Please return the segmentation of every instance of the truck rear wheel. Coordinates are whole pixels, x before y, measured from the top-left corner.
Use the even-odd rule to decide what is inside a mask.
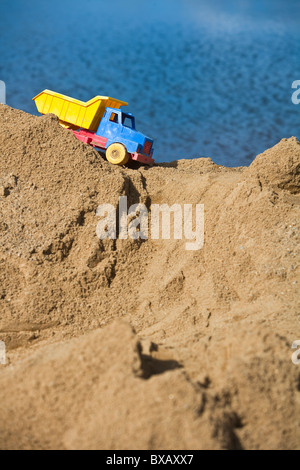
[[[109,162],[116,165],[124,165],[128,162],[129,158],[129,155],[126,148],[123,144],[119,143],[113,143],[107,148],[106,153],[106,157]]]

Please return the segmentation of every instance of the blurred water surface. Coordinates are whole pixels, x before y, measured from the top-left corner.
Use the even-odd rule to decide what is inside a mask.
[[[248,165],[258,153],[278,142],[283,137],[300,136],[300,106],[291,104],[292,82],[300,78],[300,2],[296,0],[148,0],[71,0],[0,0],[0,79],[7,83],[7,104],[37,115],[36,109],[31,97],[46,88],[86,101],[97,94],[109,95],[129,102],[129,110],[135,114],[138,129],[155,139],[155,157],[157,161],[170,161],[175,159],[209,156],[217,163],[231,166]]]

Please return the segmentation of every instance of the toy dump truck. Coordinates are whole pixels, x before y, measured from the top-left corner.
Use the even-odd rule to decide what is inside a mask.
[[[139,162],[150,165],[154,164],[153,155],[153,140],[136,130],[135,125],[135,117],[130,113],[125,113],[119,109],[122,106],[126,106],[128,103],[106,96],[97,96],[86,103],[54,92],[49,90],[45,90],[33,98],[39,112],[42,114],[52,113],[58,116],[60,124],[74,133],[75,137],[81,141],[94,147],[99,150],[105,150],[107,159],[110,163],[118,165],[125,165],[130,159]]]

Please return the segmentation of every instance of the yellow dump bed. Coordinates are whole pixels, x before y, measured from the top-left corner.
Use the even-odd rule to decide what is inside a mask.
[[[32,99],[35,101],[38,111],[42,114],[46,114],[51,113],[57,115],[61,123],[64,127],[75,128],[83,128],[92,131],[97,131],[101,120],[104,114],[106,106],[118,109],[123,105],[127,105],[128,103],[106,96],[97,96],[86,103],[54,92],[49,90],[45,90]]]

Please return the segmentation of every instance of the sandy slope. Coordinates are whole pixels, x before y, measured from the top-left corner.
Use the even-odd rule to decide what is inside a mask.
[[[300,338],[299,305],[299,232],[300,145],[296,138],[285,139],[256,158],[249,168],[226,168],[217,166],[209,159],[185,160],[150,168],[133,169],[113,167],[59,126],[54,116],[37,118],[0,104],[0,340],[7,342],[8,364],[0,367],[0,448],[104,448],[108,449],[273,448],[300,449],[300,367],[291,362],[292,342]],[[127,195],[130,203],[203,203],[205,207],[205,242],[202,251],[185,251],[185,241],[143,241],[121,240],[100,242],[96,235],[96,209],[100,203],[117,203],[119,195]]]

